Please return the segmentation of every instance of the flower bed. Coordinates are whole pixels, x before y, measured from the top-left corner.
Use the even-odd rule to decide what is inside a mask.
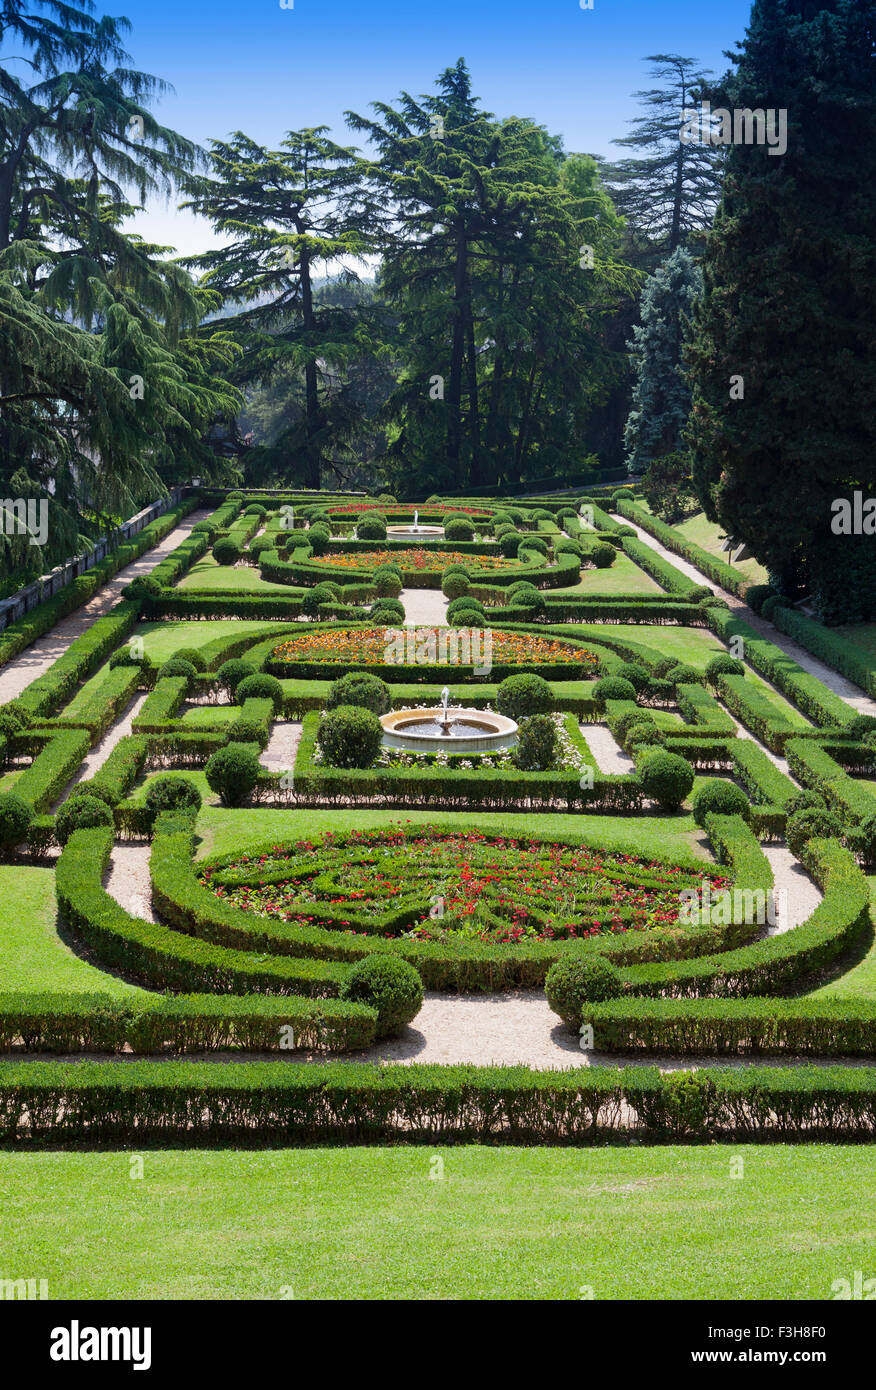
[[[313,556],[308,560],[310,564],[353,570],[372,571],[382,564],[396,563],[405,571],[440,571],[453,564],[464,565],[473,570],[482,571],[518,567],[518,561],[514,558],[478,552],[470,553],[419,547],[398,547],[351,552],[333,551],[321,556]]]
[[[493,676],[524,668],[537,668],[550,679],[577,678],[595,675],[599,668],[599,658],[582,645],[537,632],[512,631],[504,629],[475,630],[468,635],[468,646],[460,636],[464,629],[427,628],[403,630],[362,625],[358,627],[335,627],[315,628],[277,644],[268,659],[266,669],[279,676],[302,674],[302,668],[328,666],[350,669],[369,668],[411,673],[425,679],[433,666],[444,670],[449,666],[461,670],[471,664],[488,667]],[[450,633],[458,634],[454,643]]]
[[[221,899],[244,911],[301,926],[333,926],[345,931],[436,942],[467,940],[513,945],[529,940],[549,941],[641,930],[677,922],[680,890],[699,882],[689,869],[568,843],[486,836],[477,832],[404,831],[400,829],[369,831],[276,847],[255,857],[246,856],[201,868],[198,879]],[[712,875],[708,879],[714,892],[727,887],[729,880]]]

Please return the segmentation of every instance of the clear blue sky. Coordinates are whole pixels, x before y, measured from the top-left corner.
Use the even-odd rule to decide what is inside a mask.
[[[136,66],[169,80],[176,90],[157,108],[161,120],[200,142],[239,128],[265,144],[277,142],[288,129],[325,123],[342,142],[355,143],[343,123],[344,109],[366,111],[373,100],[391,101],[403,87],[416,95],[430,89],[438,72],[464,56],[484,106],[499,115],[527,115],[564,137],[566,149],[612,155],[611,139],[624,134],[637,109],[631,93],[649,84],[643,57],[654,52],[682,53],[719,72],[727,66],[722,54],[744,36],[751,0],[724,0],[717,6],[698,0],[593,0],[593,10],[581,10],[578,0],[294,0],[293,10],[275,0],[97,0],[100,10],[126,14],[134,26],[127,42]],[[136,229],[189,253],[211,242],[208,226],[157,202]]]

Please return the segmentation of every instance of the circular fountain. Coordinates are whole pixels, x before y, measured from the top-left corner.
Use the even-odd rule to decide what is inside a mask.
[[[418,511],[415,510],[413,524],[392,525],[387,527],[387,537],[393,539],[411,541],[420,541],[439,538],[444,536],[444,528],[440,526],[419,526],[418,521]]]
[[[493,712],[459,707],[449,708],[449,690],[445,687],[442,692],[441,703],[436,709],[426,707],[393,711],[382,716],[380,721],[384,729],[383,746],[395,750],[428,753],[442,751],[456,754],[497,752],[511,748],[517,742],[518,724],[511,719]]]

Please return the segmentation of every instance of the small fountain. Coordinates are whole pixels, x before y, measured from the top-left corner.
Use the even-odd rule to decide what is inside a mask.
[[[393,525],[387,527],[387,536],[392,539],[405,540],[422,540],[435,539],[444,535],[444,528],[440,526],[420,526],[418,522],[419,512],[415,509],[413,525]]]
[[[491,712],[458,707],[451,711],[449,707],[450,693],[446,686],[441,690],[440,703],[436,709],[422,708],[394,711],[380,717],[384,729],[383,746],[394,750],[418,752],[451,751],[455,754],[497,752],[511,748],[517,741],[518,725],[511,719]]]

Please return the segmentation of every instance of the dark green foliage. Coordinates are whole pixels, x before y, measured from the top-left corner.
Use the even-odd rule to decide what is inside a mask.
[[[233,566],[242,557],[242,547],[236,542],[228,538],[223,538],[215,542],[212,548],[212,556],[220,566]]]
[[[361,706],[379,716],[388,712],[391,706],[391,697],[389,687],[380,678],[364,672],[353,672],[333,682],[330,687],[326,700],[326,709],[332,710],[340,706]]]
[[[471,585],[469,578],[465,574],[445,571],[442,581],[442,592],[449,600],[461,597],[469,592]]]
[[[693,799],[692,810],[695,823],[701,828],[706,828],[706,818],[709,814],[730,815],[738,815],[747,821],[750,813],[750,802],[744,791],[734,783],[718,779],[709,781],[696,792]]]
[[[648,688],[651,678],[649,672],[645,666],[636,662],[621,662],[612,673],[615,678],[621,678],[629,681],[637,694],[641,694]]]
[[[694,772],[687,760],[676,754],[664,752],[647,755],[638,768],[639,775],[645,794],[664,810],[674,810],[681,806],[693,787]]]
[[[423,986],[421,977],[412,965],[398,957],[373,954],[353,965],[341,989],[341,998],[377,1009],[378,1014],[376,1035],[381,1038],[398,1034],[416,1017],[423,1003]]]
[[[217,750],[207,761],[204,771],[210,789],[219,796],[223,806],[230,807],[243,805],[249,797],[256,783],[260,768],[258,753],[249,745],[233,742]]]
[[[386,520],[375,514],[369,514],[359,521],[356,528],[356,535],[358,539],[372,541],[385,541],[387,537]]]
[[[589,549],[589,558],[596,567],[601,569],[609,567],[613,564],[617,554],[615,547],[605,542],[597,542]]]
[[[175,677],[184,677],[190,683],[198,674],[196,667],[189,661],[175,656],[166,661],[158,672],[158,678]]]
[[[13,793],[0,793],[0,849],[10,851],[23,842],[25,839],[34,814],[32,806]]]
[[[331,766],[342,768],[366,768],[371,766],[380,748],[383,731],[379,718],[372,710],[356,705],[339,705],[333,709],[321,720],[317,737],[317,743],[326,762]]]
[[[705,670],[706,679],[714,688],[717,675],[726,674],[744,676],[745,672],[745,667],[742,661],[726,653],[720,653],[708,660]]]
[[[283,687],[277,678],[265,673],[258,673],[247,676],[237,684],[234,693],[235,703],[242,705],[247,699],[265,699],[270,700],[276,714],[282,710],[283,702]]]
[[[305,537],[314,555],[319,556],[326,554],[330,547],[331,533],[327,525],[316,524],[309,527]]]
[[[549,548],[547,542],[537,535],[528,535],[520,540],[517,547],[516,554],[521,560],[525,560],[526,552],[536,552],[543,556],[547,556]]]
[[[496,707],[499,713],[517,721],[526,716],[548,713],[553,710],[555,702],[550,684],[540,676],[528,672],[508,677],[501,682],[497,690]]]
[[[636,700],[636,691],[631,682],[620,677],[611,676],[601,678],[594,683],[593,690],[593,696],[600,705],[604,705],[607,700]]]
[[[173,659],[177,661],[181,660],[189,663],[199,673],[205,672],[207,668],[207,662],[200,650],[192,647],[183,647],[174,652]]]
[[[178,810],[200,810],[202,803],[201,793],[195,783],[189,778],[169,775],[155,778],[150,782],[145,795],[145,804],[153,818],[163,811]]]
[[[826,804],[824,798],[820,793],[810,789],[803,789],[795,792],[785,803],[786,813],[789,817],[800,811],[814,809],[826,809]]]
[[[701,679],[701,673],[693,667],[680,663],[671,666],[666,673],[666,677],[673,685],[690,684],[697,684]]]
[[[384,570],[375,572],[374,581],[374,589],[378,596],[396,599],[402,591],[403,583],[399,574],[393,571]]]
[[[473,540],[475,532],[471,521],[466,518],[455,518],[446,523],[444,530],[445,540],[456,542],[469,542]]]
[[[403,604],[397,599],[387,597],[380,598],[371,606],[369,613],[372,618],[391,624],[403,624],[405,617],[405,610]]]
[[[520,719],[518,741],[512,756],[515,766],[525,771],[546,771],[552,767],[556,757],[558,744],[556,724],[550,714],[532,714]]]
[[[102,826],[113,827],[113,817],[111,809],[104,800],[93,795],[84,794],[67,799],[59,809],[56,818],[56,839],[63,846],[75,830],[96,828]]]
[[[545,992],[550,1009],[560,1016],[570,1029],[577,1032],[581,1028],[582,1016],[586,1016],[588,1005],[617,997],[623,992],[622,980],[615,966],[602,956],[594,955],[579,959],[557,961],[550,967],[545,979]]]
[[[806,846],[811,839],[840,838],[843,832],[843,827],[839,817],[832,812],[815,807],[796,811],[788,817],[786,828],[786,842],[789,849],[796,858],[802,858]]]
[[[244,659],[234,658],[223,663],[218,669],[217,676],[220,684],[232,698],[238,685],[241,681],[255,673],[255,667],[249,662]]]

